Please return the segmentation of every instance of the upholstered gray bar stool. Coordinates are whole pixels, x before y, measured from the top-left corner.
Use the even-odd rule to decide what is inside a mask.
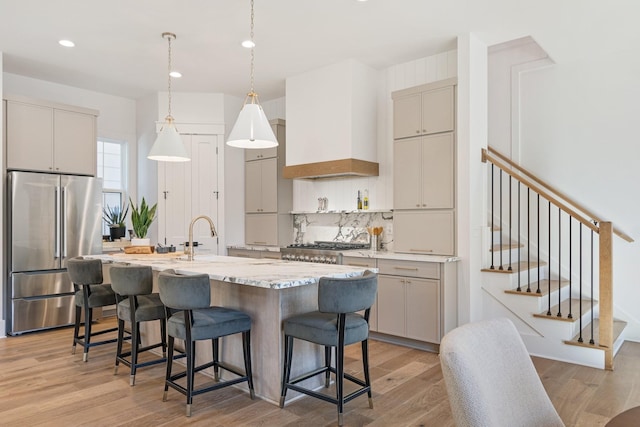
[[[89,348],[95,346],[116,342],[117,338],[91,342],[91,337],[117,331],[117,327],[104,330],[92,332],[92,320],[93,308],[108,306],[116,303],[115,294],[110,284],[103,284],[102,262],[98,259],[86,259],[82,257],[76,257],[67,260],[67,271],[75,290],[75,305],[76,303],[74,335],[72,354],[75,354],[76,344],[83,345],[83,361],[87,362]],[[80,326],[82,322],[82,314],[84,308],[84,334],[80,336]]]
[[[339,426],[343,426],[343,408],[345,403],[365,393],[368,394],[370,409],[373,407],[368,358],[369,313],[375,301],[377,289],[377,274],[367,271],[363,276],[347,278],[321,278],[318,287],[318,311],[294,316],[284,321],[284,364],[280,408],[284,407],[287,390],[291,389],[337,405]],[[294,338],[325,346],[325,366],[304,374],[294,379],[290,379]],[[364,381],[344,372],[344,346],[361,342],[364,373]],[[331,373],[335,373],[336,398],[296,385],[300,382],[323,373],[325,374],[325,387],[329,387]],[[358,389],[344,396],[344,378],[360,386]],[[331,348],[335,348],[336,356],[335,368],[331,366]],[[364,310],[364,315],[355,313]]]
[[[166,362],[166,315],[165,308],[161,301],[158,293],[152,293],[153,282],[152,269],[148,266],[122,265],[114,265],[110,268],[111,284],[116,294],[118,325],[118,338],[114,374],[116,374],[120,363],[130,367],[130,386],[135,385],[135,377],[137,368]],[[160,342],[141,347],[140,322],[160,321]],[[162,346],[162,357],[138,363],[139,354]],[[130,322],[131,327],[130,334],[132,348],[128,351],[123,351],[123,342],[125,338],[125,322]]]
[[[209,276],[205,274],[199,275],[178,275],[172,272],[161,272],[158,278],[160,297],[167,309],[168,325],[168,337],[167,366],[163,400],[167,400],[168,388],[172,387],[187,397],[186,415],[191,417],[191,408],[193,396],[242,382],[247,381],[251,399],[254,399],[254,390],[252,378],[250,340],[251,318],[241,311],[222,307],[210,307],[211,289]],[[241,372],[219,360],[219,338],[238,333],[242,334],[245,373]],[[174,342],[175,338],[184,340],[187,370],[176,374],[172,373]],[[200,340],[212,340],[213,361],[195,367],[196,342]],[[196,389],[194,385],[194,373],[213,366],[216,383],[212,385],[206,385]],[[220,368],[239,376],[223,382],[218,382]],[[186,377],[186,387],[176,381]],[[171,314],[169,310],[181,310]]]

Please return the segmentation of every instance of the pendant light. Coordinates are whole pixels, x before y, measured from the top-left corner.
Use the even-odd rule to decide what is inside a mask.
[[[174,119],[171,114],[171,58],[171,41],[175,39],[176,35],[169,32],[164,32],[162,37],[167,39],[168,43],[168,114],[165,118],[165,122],[160,130],[156,140],[151,149],[147,158],[151,160],[174,162],[178,162],[191,161],[185,148],[181,138],[174,125]]]
[[[252,44],[251,54],[250,82],[251,86],[250,91],[245,99],[243,107],[232,130],[229,135],[227,145],[234,147],[252,149],[258,149],[274,147],[278,145],[276,138],[262,108],[259,103],[257,94],[254,90],[254,45],[253,41],[254,31],[254,0],[251,0],[251,23],[250,40]]]

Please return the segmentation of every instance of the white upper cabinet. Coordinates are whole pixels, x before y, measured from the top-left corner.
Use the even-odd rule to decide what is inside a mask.
[[[421,209],[454,208],[454,140],[453,133],[438,134],[402,140],[394,142],[394,209]]]
[[[24,170],[76,174],[95,176],[97,163],[96,154],[96,117],[98,112],[94,110],[63,106],[45,103],[41,105],[38,101],[31,101],[20,98],[19,100],[7,99],[7,170]]]
[[[454,89],[453,85],[444,87],[426,89],[416,93],[409,89],[394,93],[394,139],[406,138],[437,133],[453,131],[455,126]]]

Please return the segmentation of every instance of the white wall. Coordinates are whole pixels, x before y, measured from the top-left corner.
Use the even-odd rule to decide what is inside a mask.
[[[521,117],[520,138],[521,162],[523,166],[618,227],[637,240],[640,239],[640,200],[635,189],[640,181],[640,169],[637,164],[640,157],[640,146],[637,135],[640,63],[637,52],[622,51],[608,56],[595,56],[523,74],[521,81]],[[636,324],[640,318],[640,287],[637,282],[640,275],[640,244],[628,243],[614,237],[614,316],[630,319]],[[630,332],[633,339],[640,340],[640,332],[636,328]]]
[[[225,132],[224,139],[225,187],[221,197],[224,199],[224,211],[226,219],[226,245],[243,245],[245,240],[244,233],[244,150],[238,148],[226,146],[226,140],[238,116],[243,104],[243,99],[236,97],[224,95],[224,110]],[[221,248],[221,253],[227,248]]]
[[[483,245],[483,235],[487,230],[486,185],[486,166],[480,162],[481,149],[487,147],[487,86],[488,82],[487,69],[487,46],[471,33],[458,37],[458,89],[457,122],[457,239],[458,255],[461,259],[458,268],[458,325],[482,319],[482,289],[481,276]]]

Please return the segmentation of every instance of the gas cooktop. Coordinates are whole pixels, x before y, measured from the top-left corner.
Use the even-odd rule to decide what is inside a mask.
[[[312,243],[293,244],[286,247],[288,248],[297,249],[305,249],[328,250],[347,250],[362,249],[366,249],[370,246],[366,243],[342,242],[326,241],[316,241]]]

